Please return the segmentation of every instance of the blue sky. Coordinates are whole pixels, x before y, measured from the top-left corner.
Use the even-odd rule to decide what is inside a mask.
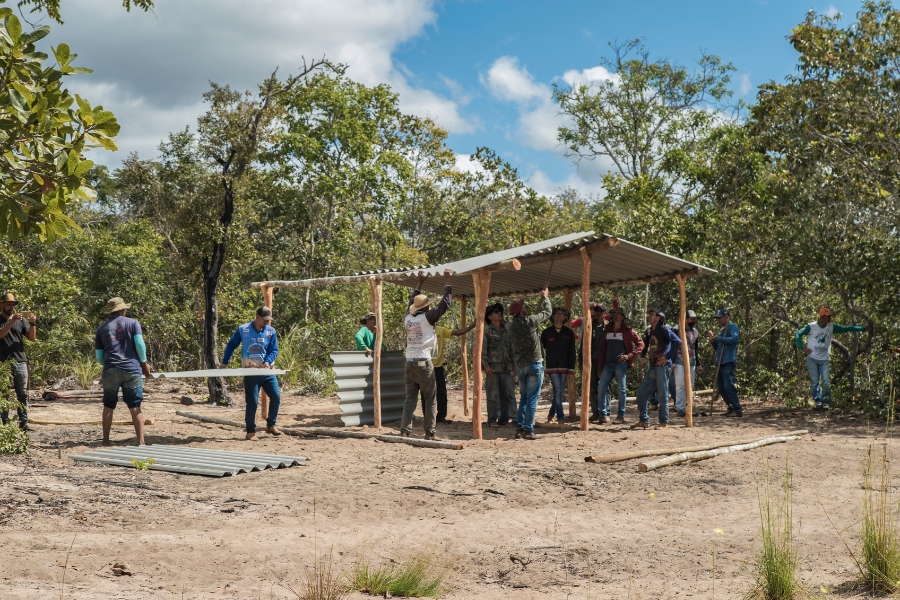
[[[596,67],[611,41],[642,37],[651,55],[689,66],[704,52],[717,54],[737,68],[733,78],[734,98],[751,101],[759,84],[772,79],[780,81],[795,68],[796,56],[785,38],[810,8],[823,13],[843,12],[849,21],[859,8],[859,0],[701,1],[649,2],[498,0],[287,0],[157,0],[153,14],[125,13],[114,0],[63,0],[64,27],[54,26],[50,43],[65,41],[81,56],[79,63],[96,69],[94,76],[74,78],[72,88],[115,112],[123,128],[117,153],[98,153],[93,158],[114,168],[130,150],[150,158],[166,133],[194,125],[203,108],[201,96],[210,80],[244,89],[251,88],[276,66],[286,74],[305,57],[325,55],[350,65],[349,75],[367,84],[387,83],[400,93],[404,110],[436,119],[450,131],[449,141],[461,168],[467,168],[467,156],[479,146],[490,146],[513,164],[534,188],[545,194],[569,185],[589,194],[599,192],[599,165],[574,166],[556,146],[554,131],[560,122],[549,96],[551,84],[597,76]]]

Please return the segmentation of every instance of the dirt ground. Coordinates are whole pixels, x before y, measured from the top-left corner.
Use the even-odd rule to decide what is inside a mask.
[[[188,420],[175,414],[180,396],[201,397],[206,391],[188,384],[151,382],[143,410],[156,423],[147,429],[147,442],[306,456],[306,466],[216,478],[143,471],[73,461],[68,457],[99,446],[100,426],[34,426],[30,455],[0,458],[0,598],[292,598],[317,555],[332,554],[336,567],[349,570],[363,554],[375,562],[398,560],[423,551],[450,567],[448,599],[509,599],[742,598],[752,583],[749,562],[759,547],[758,485],[766,456],[779,478],[787,456],[794,473],[794,515],[801,527],[802,578],[817,595],[863,598],[847,585],[855,576],[854,564],[816,498],[855,550],[861,506],[861,464],[868,437],[881,437],[883,424],[867,424],[861,417],[829,415],[750,404],[742,420],[724,418],[721,413],[696,417],[693,429],[677,425],[666,431],[632,431],[622,426],[591,426],[590,431],[540,429],[537,441],[512,440],[514,428],[485,429],[485,440],[471,441],[471,421],[462,416],[461,393],[451,389],[451,410],[457,421],[438,428],[440,438],[463,441],[463,451],[434,450],[365,440],[260,436],[260,442],[246,442],[238,429]],[[636,460],[610,464],[585,464],[586,455],[744,439],[802,428],[811,430],[802,440],[639,474]],[[286,395],[278,422],[285,425],[340,426],[337,399]],[[98,420],[102,406],[98,399],[54,401],[31,409],[32,418],[51,420]],[[231,409],[197,404],[185,410],[242,421],[243,401]],[[114,426],[115,445],[134,444],[131,426]],[[114,576],[110,567],[121,560],[132,566],[134,576]],[[629,405],[628,422],[636,421],[635,407]],[[541,404],[538,420],[545,419],[548,406]],[[412,489],[407,486],[425,486],[444,493]],[[121,403],[116,418],[128,418]],[[419,418],[414,435],[423,435]]]

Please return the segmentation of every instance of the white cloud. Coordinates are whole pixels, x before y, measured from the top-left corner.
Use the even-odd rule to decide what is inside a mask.
[[[751,79],[749,74],[745,73],[740,75],[739,79],[740,89],[740,95],[744,96],[751,91],[752,87]]]
[[[472,155],[460,154],[455,154],[455,160],[454,169],[462,173],[476,173],[483,172],[484,170],[480,163],[472,159]]]
[[[591,67],[580,71],[576,70],[568,70],[563,74],[562,79],[565,83],[572,87],[583,84],[589,84],[610,81],[617,84],[622,80],[617,73],[612,73],[602,66]]]
[[[535,82],[532,75],[524,68],[519,66],[517,57],[503,56],[495,61],[482,81],[496,98],[516,102],[529,101],[549,96],[550,92],[549,87]]]
[[[92,67],[96,74],[72,78],[71,88],[116,113],[123,128],[118,141],[121,152],[96,158],[115,165],[130,150],[147,157],[155,155],[155,147],[170,132],[193,126],[202,110],[201,96],[211,81],[253,91],[277,66],[282,77],[296,71],[304,59],[325,57],[349,65],[348,76],[367,85],[386,83],[399,93],[402,110],[432,118],[453,132],[472,132],[475,126],[460,113],[460,103],[416,84],[415,76],[393,59],[393,53],[402,44],[418,36],[437,19],[432,0],[344,0],[336,3],[313,0],[256,0],[251,4],[238,0],[157,0],[152,13],[130,12],[109,5],[108,0],[82,0],[78,3],[63,3],[64,26],[54,26],[49,42],[55,45],[64,40],[80,56],[76,64]]]
[[[828,9],[824,13],[827,17],[832,18],[838,15],[842,14],[834,5],[830,5]]]

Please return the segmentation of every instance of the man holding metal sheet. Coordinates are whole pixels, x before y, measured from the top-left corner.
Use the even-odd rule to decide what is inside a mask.
[[[277,333],[271,325],[272,317],[271,309],[262,305],[256,312],[255,320],[238,327],[226,346],[220,368],[226,368],[238,346],[242,346],[241,355],[241,366],[245,368],[255,368],[272,369],[278,353]],[[276,427],[277,417],[280,405],[280,391],[276,375],[272,375],[244,376],[246,440],[257,441],[255,417],[259,399],[259,389],[263,388],[270,400],[268,416],[266,420],[266,433],[277,436],[283,434]]]

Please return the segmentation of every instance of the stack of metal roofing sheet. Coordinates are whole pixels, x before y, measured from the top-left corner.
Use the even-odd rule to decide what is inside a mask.
[[[331,354],[334,374],[340,400],[339,405],[342,411],[342,422],[347,426],[373,425],[374,421],[373,358],[360,351],[339,351]],[[381,352],[381,402],[382,422],[398,421],[401,417],[405,400],[405,354],[399,351]]]
[[[141,461],[148,469],[180,473],[222,477],[227,475],[232,476],[242,473],[304,464],[307,459],[303,457],[224,451],[201,448],[161,445],[147,445],[143,446],[128,446],[121,448],[110,448],[86,452],[82,455],[72,456],[73,460],[131,467],[137,466],[131,461]],[[153,464],[148,460],[153,458]]]

